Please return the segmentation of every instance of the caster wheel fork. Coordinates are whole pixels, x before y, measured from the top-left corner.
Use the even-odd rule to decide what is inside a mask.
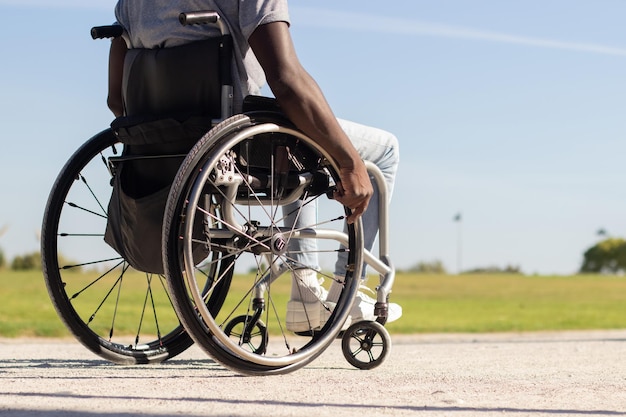
[[[255,317],[247,315],[243,315],[234,318],[227,324],[224,330],[225,334],[234,339],[242,346],[244,346],[253,353],[262,355],[266,352],[268,340],[268,333],[265,324],[260,320],[255,319]]]

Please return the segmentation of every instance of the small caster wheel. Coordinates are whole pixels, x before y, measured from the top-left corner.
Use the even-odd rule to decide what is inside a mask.
[[[266,351],[268,340],[268,335],[267,328],[261,320],[257,320],[253,323],[253,317],[248,315],[241,315],[231,320],[224,328],[224,333],[239,344],[239,346],[246,347],[251,353],[263,355]]]
[[[359,369],[367,370],[372,369],[380,365],[385,359],[391,348],[391,340],[388,331],[380,323],[373,321],[362,321],[351,325],[344,333],[342,340],[342,350],[345,358],[350,364]]]

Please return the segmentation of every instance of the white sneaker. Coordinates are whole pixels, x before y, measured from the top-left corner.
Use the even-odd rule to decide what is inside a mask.
[[[377,320],[374,314],[374,308],[377,301],[360,291],[356,295],[351,311],[351,318],[354,323],[364,320],[371,321]],[[386,322],[389,323],[398,320],[402,315],[402,307],[395,303],[388,303],[388,316]],[[367,288],[368,290],[372,291],[371,289]]]
[[[333,310],[336,304],[331,302],[323,301],[319,301],[308,303],[300,301],[289,301],[287,305],[286,326],[287,330],[294,332],[306,332],[320,329],[325,325]]]
[[[318,278],[316,270],[311,269],[298,269],[291,271],[296,282],[299,287],[300,295],[307,302],[313,302],[319,300],[326,300],[328,292],[322,285],[324,281],[323,277]]]
[[[286,325],[287,330],[294,332],[307,332],[321,329],[326,323],[337,303],[326,301],[318,301],[309,303],[305,303],[301,301],[289,301],[287,306]],[[350,324],[365,320],[368,321],[373,321],[377,318],[374,314],[374,308],[377,301],[360,291],[356,295],[350,315],[344,324],[341,330],[346,330]],[[388,316],[386,322],[389,323],[398,320],[402,315],[402,308],[399,304],[393,303],[388,303]]]

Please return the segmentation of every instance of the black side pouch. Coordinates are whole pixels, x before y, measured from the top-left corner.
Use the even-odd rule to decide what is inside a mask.
[[[156,192],[141,198],[133,198],[124,192],[120,174],[114,180],[112,196],[108,208],[108,219],[104,238],[107,243],[126,259],[133,268],[144,272],[164,274],[161,250],[161,238],[164,212],[170,187],[163,188]]]
[[[121,160],[115,162],[115,171],[112,194],[108,207],[108,217],[104,240],[123,257],[133,268],[143,272],[164,274],[161,243],[164,212],[172,182],[185,156],[195,143],[210,127],[210,122],[193,119],[187,122],[178,122],[172,119],[165,119],[124,127],[117,126],[118,137],[125,144]],[[194,249],[194,258],[203,259],[207,253],[199,247]],[[202,234],[202,224],[200,220],[194,229],[194,233]]]

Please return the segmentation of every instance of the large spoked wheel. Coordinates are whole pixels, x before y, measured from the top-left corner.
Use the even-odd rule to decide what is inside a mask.
[[[163,275],[141,273],[131,269],[125,260],[103,241],[107,218],[107,206],[111,193],[112,167],[109,157],[120,156],[122,149],[111,130],[106,130],[92,138],[76,151],[61,171],[53,187],[46,206],[42,229],[42,259],[44,276],[50,297],[61,319],[80,342],[93,352],[110,361],[123,364],[157,363],[177,355],[194,343],[181,326],[173,307]]]
[[[386,329],[380,323],[373,321],[361,321],[350,326],[344,333],[342,340],[342,351],[346,360],[352,365],[357,368],[365,370],[372,369],[382,364],[386,358],[391,348],[391,339]]]
[[[345,208],[327,196],[338,181],[337,166],[327,153],[287,123],[274,123],[265,115],[236,115],[223,122],[202,138],[187,156],[173,184],[166,209],[163,243],[167,280],[179,317],[194,340],[216,360],[232,370],[248,375],[262,375],[286,373],[302,367],[321,354],[343,328],[359,285],[363,246],[360,221],[344,230]],[[345,277],[335,277],[330,273],[317,271],[332,270],[339,253],[346,258],[348,272]],[[318,279],[323,279],[326,290],[334,281],[341,294],[333,300],[327,299],[325,289],[318,289]],[[213,255],[212,260],[198,263],[193,254],[200,246]],[[250,345],[250,336],[256,328],[265,334],[260,345]],[[233,338],[233,329],[247,328],[239,336]],[[227,292],[219,288],[224,280],[229,280]],[[297,291],[292,291],[292,275],[296,276]],[[221,297],[218,306],[212,299],[218,292]]]

